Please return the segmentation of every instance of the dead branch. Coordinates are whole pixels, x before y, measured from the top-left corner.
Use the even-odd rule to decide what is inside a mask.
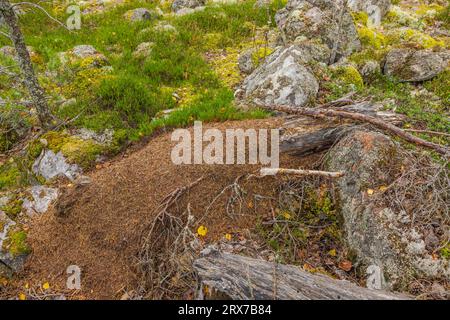
[[[269,106],[268,109],[287,113],[308,116],[318,118],[327,118],[327,117],[348,119],[359,122],[369,123],[380,129],[384,130],[401,138],[411,143],[433,150],[446,157],[450,154],[449,148],[424,140],[406,132],[396,126],[375,117],[358,113],[328,109],[304,108],[297,108],[286,106]]]
[[[338,178],[344,176],[345,172],[329,172],[325,171],[309,170],[296,169],[280,168],[261,168],[260,173],[263,176],[271,175],[284,174],[300,175],[317,176],[321,176],[331,178]]]

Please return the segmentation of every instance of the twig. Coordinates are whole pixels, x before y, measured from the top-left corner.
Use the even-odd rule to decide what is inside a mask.
[[[403,130],[407,132],[422,133],[432,135],[439,135],[443,136],[450,137],[450,134],[442,132],[432,131],[428,130],[410,129],[405,129]]]
[[[263,176],[281,174],[305,175],[322,176],[332,178],[338,178],[344,176],[345,172],[329,172],[325,171],[309,170],[296,169],[276,168],[261,168],[260,173]]]
[[[41,6],[35,3],[27,2],[19,2],[12,5],[13,8],[17,6],[26,5],[28,5],[38,9],[45,13],[48,18],[57,23],[64,28],[71,32],[71,30],[63,23],[57,19],[52,16],[48,11]]]

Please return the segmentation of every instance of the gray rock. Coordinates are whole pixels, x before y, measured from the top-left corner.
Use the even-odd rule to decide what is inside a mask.
[[[294,45],[287,48],[280,48],[266,58],[265,62],[260,65],[254,72],[245,79],[241,87],[236,94],[237,97],[245,99],[248,102],[259,106],[282,105],[288,105],[298,107],[302,107],[315,98],[319,89],[319,85],[313,74],[305,65],[306,62],[304,52],[299,46]]]
[[[99,54],[99,52],[91,45],[78,45],[74,47],[71,52],[75,57],[83,59],[89,57]]]
[[[253,56],[255,52],[255,49],[248,49],[238,56],[238,67],[242,73],[249,74],[254,71],[256,67],[253,61]]]
[[[99,144],[104,145],[108,145],[112,143],[114,134],[114,130],[112,129],[105,129],[103,133],[98,133],[92,130],[91,130],[84,128],[80,128],[75,131],[74,136],[81,138],[83,140],[92,140]]]
[[[181,10],[185,8],[188,8],[193,9],[197,7],[204,6],[206,2],[205,0],[175,0],[172,5],[172,11],[176,13]]]
[[[133,22],[155,19],[159,16],[157,11],[151,11],[145,8],[138,8],[131,10],[127,11],[124,15],[125,19],[126,19]]]
[[[391,6],[391,0],[350,0],[348,4],[352,11],[363,11],[368,13],[369,14],[375,10],[379,10],[381,17],[383,17],[389,10]]]
[[[64,155],[59,151],[56,155],[52,150],[44,149],[41,154],[35,161],[32,167],[32,170],[35,174],[40,175],[46,179],[49,180],[59,176],[67,177],[68,179],[72,181],[78,177],[81,172],[81,168],[75,164],[70,164],[66,162]]]
[[[177,33],[177,29],[172,25],[166,22],[161,21],[161,22],[157,24],[154,28],[156,31],[163,32],[173,33]]]
[[[47,211],[49,206],[53,201],[57,199],[58,195],[57,189],[38,185],[39,186],[34,186],[29,190],[32,200],[24,199],[23,206],[27,211],[30,216],[36,213],[42,214]]]
[[[446,56],[444,53],[434,52],[430,50],[397,49],[392,49],[387,55],[383,70],[386,75],[395,77],[401,81],[408,82],[419,82],[429,80],[433,78],[445,70],[449,62],[444,60]]]
[[[175,15],[180,16],[181,16],[185,15],[190,14],[201,11],[204,11],[206,7],[204,6],[197,6],[199,7],[191,8],[182,8],[175,12]]]
[[[373,60],[369,60],[364,63],[359,69],[359,71],[364,80],[369,80],[374,76],[380,73],[381,73],[381,69],[380,65],[377,61]]]
[[[4,212],[0,210],[0,276],[10,277],[15,272],[22,270],[24,263],[26,259],[27,255],[23,254],[15,256],[11,255],[9,251],[4,248],[4,244],[8,239],[8,233],[10,229],[16,225],[16,222],[8,218]]]
[[[326,169],[332,171],[342,171],[346,172],[345,176],[337,181],[347,245],[356,253],[358,260],[364,264],[380,266],[389,286],[404,285],[418,274],[425,278],[432,279],[437,278],[450,279],[450,267],[449,262],[443,259],[435,259],[427,252],[423,234],[403,223],[405,212],[397,212],[390,208],[382,206],[383,201],[379,202],[373,200],[367,193],[368,188],[375,186],[389,185],[392,180],[392,168],[399,167],[403,160],[400,156],[398,151],[401,147],[397,145],[388,137],[380,133],[361,131],[355,131],[350,133],[331,149],[328,158]]]
[[[342,22],[339,24],[338,14],[342,9],[337,2],[330,0],[290,0],[284,8],[278,11],[275,17],[278,26],[287,42],[290,43],[300,36],[310,39],[319,39],[331,49],[336,48],[337,58],[350,55],[354,51],[360,49],[361,45],[356,28],[354,24],[352,16],[347,8],[343,8]]]
[[[154,46],[154,43],[152,42],[144,42],[140,44],[139,44],[136,49],[133,53],[133,57],[137,59],[147,58],[151,53]]]

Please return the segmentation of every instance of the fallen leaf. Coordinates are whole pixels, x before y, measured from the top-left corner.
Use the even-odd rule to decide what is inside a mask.
[[[26,295],[24,293],[20,293],[18,297],[20,301],[21,300],[26,300]]]
[[[374,191],[373,189],[368,189],[367,192],[368,195],[373,195]]]
[[[386,186],[380,186],[379,189],[382,193],[383,192],[387,190],[389,188]]]
[[[336,255],[336,250],[335,249],[331,249],[328,253],[329,255],[335,257]]]
[[[346,260],[339,262],[339,268],[347,272],[351,270],[352,269],[352,265],[351,261]]]
[[[230,241],[232,239],[232,235],[228,233],[226,234],[225,235],[226,240]]]
[[[47,282],[45,282],[42,286],[42,287],[44,290],[48,290],[50,288],[50,284]]]

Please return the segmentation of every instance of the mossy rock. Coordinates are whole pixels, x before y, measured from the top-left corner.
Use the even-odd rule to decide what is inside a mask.
[[[332,74],[332,79],[336,81],[339,84],[350,87],[354,87],[354,89],[359,90],[364,87],[364,82],[362,77],[358,70],[354,66],[350,65],[346,65],[344,66],[339,66],[331,70]]]
[[[16,257],[20,255],[26,255],[31,253],[31,249],[27,242],[27,233],[21,228],[16,226],[8,230],[6,239],[3,243],[3,250],[9,252],[12,257]]]
[[[88,168],[94,163],[97,157],[105,150],[104,146],[98,144],[92,140],[85,140],[75,137],[63,132],[51,131],[42,136],[40,140],[34,143],[32,149],[28,151],[31,152],[35,155],[39,150],[43,150],[45,147],[56,153],[61,152],[67,159],[71,163],[75,163],[79,165],[83,168]]]

